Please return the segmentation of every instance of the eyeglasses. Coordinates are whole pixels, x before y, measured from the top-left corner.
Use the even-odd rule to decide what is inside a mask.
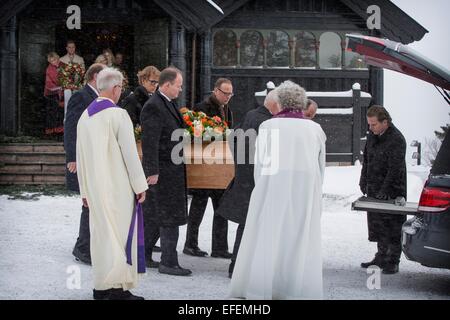
[[[151,83],[150,84],[154,85],[158,85],[159,81],[155,80],[147,80]]]
[[[219,88],[216,88],[226,96],[233,97],[234,95],[234,93],[232,92],[225,92]]]

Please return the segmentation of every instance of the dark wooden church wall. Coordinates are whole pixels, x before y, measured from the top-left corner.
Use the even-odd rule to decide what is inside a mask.
[[[248,3],[212,28],[212,33],[225,29],[234,30],[288,30],[309,31],[318,33],[329,31],[338,33],[343,43],[345,34],[352,32],[367,34],[366,23],[349,8],[337,0],[285,0],[275,1],[265,0],[257,1],[253,0]],[[371,79],[373,72],[369,69],[347,69],[343,67],[339,69],[322,69],[318,66],[314,69],[289,67],[281,68],[263,66],[254,68],[248,67],[222,67],[213,65],[211,69],[211,88],[218,77],[226,77],[232,80],[235,93],[230,104],[234,112],[236,123],[241,122],[246,112],[256,106],[255,92],[265,90],[267,81],[272,81],[277,85],[288,79],[297,83],[309,91],[346,91],[351,90],[354,83],[360,83],[362,91],[370,92],[379,79]],[[354,116],[346,114],[318,114],[315,119],[322,126],[328,137],[327,144],[327,154],[339,154],[339,156],[327,156],[327,161],[340,161],[351,162],[354,156],[352,146]],[[360,124],[365,127],[365,123]]]

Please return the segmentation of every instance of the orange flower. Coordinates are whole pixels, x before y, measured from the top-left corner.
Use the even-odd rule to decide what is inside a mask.
[[[217,122],[219,123],[223,121],[222,120],[221,118],[217,116],[213,116],[212,118]]]

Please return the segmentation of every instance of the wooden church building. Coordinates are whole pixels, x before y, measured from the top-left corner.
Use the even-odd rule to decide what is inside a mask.
[[[3,0],[0,5],[0,134],[41,136],[43,132],[44,102],[43,95],[47,53],[54,50],[61,56],[65,54],[66,40],[75,40],[78,55],[84,57],[87,67],[106,48],[123,53],[131,86],[137,84],[137,72],[148,65],[155,65],[160,69],[173,64],[184,72],[184,88],[179,100],[179,106],[191,106],[200,101],[210,92],[217,77],[226,77],[232,79],[235,95],[230,102],[238,124],[246,112],[256,106],[255,93],[265,89],[268,81],[278,84],[287,79],[293,80],[309,91],[349,91],[354,83],[359,83],[362,91],[370,94],[370,103],[383,104],[383,71],[374,67],[368,67],[358,55],[345,51],[345,34],[352,33],[384,37],[407,44],[421,39],[428,31],[388,0],[136,0]],[[352,125],[356,118],[343,114],[318,114],[316,121],[320,122],[328,136],[327,148],[330,154],[359,154],[359,150],[352,150],[352,136],[342,136],[339,130],[349,131],[343,127]],[[80,9],[81,29],[68,29],[67,20],[71,15],[66,8],[76,4]],[[366,10],[371,4],[380,7],[380,29],[369,29],[367,23],[370,14]],[[363,137],[365,129],[364,117],[361,116],[360,132]],[[334,161],[345,161],[345,157],[336,157]],[[326,108],[333,108],[332,102]]]

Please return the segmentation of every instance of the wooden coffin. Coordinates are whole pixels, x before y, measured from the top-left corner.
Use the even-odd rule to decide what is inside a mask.
[[[184,156],[186,165],[187,179],[187,186],[191,189],[226,189],[228,185],[234,177],[234,161],[228,144],[225,140],[219,142],[203,143],[202,145],[198,144],[186,144],[184,147]]]
[[[234,161],[228,144],[225,140],[220,142],[215,142],[199,144],[185,144],[183,148],[185,163],[186,163],[187,187],[191,189],[226,189],[228,185],[234,177]],[[137,142],[137,147],[139,156],[142,161],[142,149],[141,142]]]

